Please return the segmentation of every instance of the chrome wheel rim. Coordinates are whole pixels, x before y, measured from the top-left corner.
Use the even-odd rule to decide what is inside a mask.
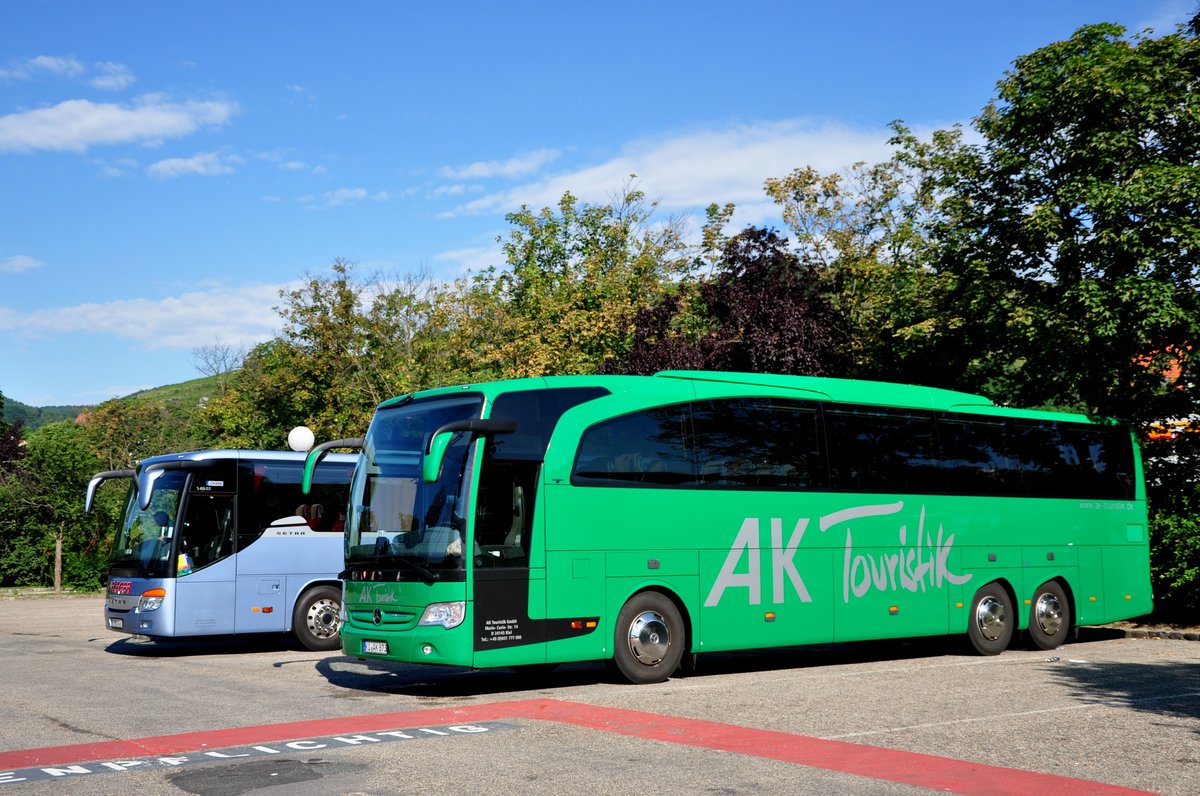
[[[327,639],[336,636],[340,630],[339,607],[335,600],[323,599],[313,603],[307,612],[306,623],[309,630],[314,636],[320,639]]]
[[[1061,603],[1056,595],[1048,592],[1039,595],[1035,604],[1035,618],[1043,633],[1049,636],[1054,636],[1062,629],[1064,621]]]
[[[975,617],[976,625],[982,637],[989,641],[996,641],[1002,637],[1006,629],[1008,620],[1004,604],[993,596],[987,596],[980,601],[976,609]]]
[[[629,648],[633,656],[642,664],[652,666],[662,661],[670,645],[670,631],[666,621],[662,615],[653,611],[645,611],[637,616],[630,625],[628,638]]]

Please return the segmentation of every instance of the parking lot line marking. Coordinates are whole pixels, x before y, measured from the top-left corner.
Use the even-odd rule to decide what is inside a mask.
[[[534,699],[455,707],[313,720],[193,732],[133,739],[0,752],[0,770],[52,766],[107,760],[157,756],[284,741],[313,736],[380,731],[397,727],[527,719],[549,721],[649,740],[725,751],[859,776],[975,796],[999,796],[1017,793],[1052,792],[1057,796],[1134,794],[1142,792],[1097,782],[881,747],[671,716],[550,699]]]

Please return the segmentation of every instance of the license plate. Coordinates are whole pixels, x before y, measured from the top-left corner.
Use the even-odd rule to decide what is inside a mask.
[[[388,643],[385,641],[378,641],[364,640],[362,643],[362,652],[365,654],[388,655]]]

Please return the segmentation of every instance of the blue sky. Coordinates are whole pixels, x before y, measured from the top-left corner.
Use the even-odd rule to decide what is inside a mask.
[[[193,348],[219,343],[247,348],[279,333],[279,291],[341,259],[400,277],[424,268],[445,279],[503,261],[495,237],[507,234],[506,211],[553,205],[566,189],[586,201],[604,201],[634,175],[665,215],[700,213],[709,202],[738,204],[735,226],[774,221],[761,183],[806,164],[828,171],[886,156],[887,123],[898,118],[920,132],[970,122],[1013,59],[1096,21],[1169,32],[1196,10],[1192,0],[1056,0],[1052,2],[712,2],[504,3],[306,2],[105,3],[16,0],[0,4],[0,394],[31,405],[87,404],[197,377]]]

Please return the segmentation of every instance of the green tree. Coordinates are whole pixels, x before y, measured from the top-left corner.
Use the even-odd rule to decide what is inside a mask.
[[[252,349],[243,359],[240,369],[229,376],[224,392],[212,399],[203,416],[207,432],[222,445],[255,448],[283,448],[289,430],[300,423],[310,426],[319,439],[362,434],[376,405],[389,397],[436,385],[444,331],[436,325],[444,319],[436,303],[440,288],[423,274],[388,282],[377,276],[361,277],[350,262],[334,261],[331,275],[311,276],[302,287],[281,293],[282,304],[277,310],[284,322],[283,334]]]
[[[13,585],[48,585],[53,583],[56,538],[61,532],[63,541],[63,584],[81,588],[97,588],[105,566],[117,509],[112,496],[106,498],[100,511],[84,516],[82,497],[91,476],[101,468],[101,463],[92,451],[85,428],[73,421],[62,421],[43,426],[28,435],[26,453],[17,470],[0,479],[0,502],[10,513],[0,523],[0,582]]]
[[[180,414],[162,402],[135,397],[106,401],[81,416],[86,430],[85,437],[104,469],[131,467],[143,458],[175,451],[190,450],[205,447],[207,440],[197,427],[196,407],[189,407],[187,412]]]
[[[819,269],[788,250],[786,240],[770,230],[752,227],[725,241],[713,274],[696,285],[696,306],[685,308],[677,296],[670,295],[636,315],[633,345],[625,356],[605,364],[604,372],[649,374],[662,369],[678,368],[816,375],[842,375],[848,367],[846,326],[843,316],[830,302],[822,284]]]
[[[569,193],[564,194],[556,210],[545,208],[536,214],[526,206],[506,217],[513,228],[503,243],[507,267],[490,269],[472,279],[464,305],[473,309],[466,329],[483,371],[497,378],[596,372],[604,362],[624,355],[632,345],[633,317],[641,310],[654,304],[692,271],[693,263],[680,220],[654,220],[655,206],[631,182],[606,204],[582,204]]]
[[[940,131],[927,143],[919,141],[905,126],[893,123],[894,156],[878,164],[856,163],[841,173],[823,174],[810,167],[798,167],[786,176],[765,181],[766,193],[780,206],[784,220],[795,237],[797,253],[802,260],[815,264],[835,303],[849,325],[848,347],[853,361],[853,374],[861,377],[907,380],[911,357],[923,345],[936,323],[933,304],[936,275],[931,271],[929,229],[938,209],[934,167],[960,147],[960,130]]]
[[[944,174],[943,186],[949,193],[938,228],[938,271],[949,279],[938,353],[948,380],[984,388],[1001,399],[1030,405],[1055,404],[1144,421],[1185,415],[1196,407],[1194,364],[1200,321],[1200,162],[1200,40],[1182,33],[1153,38],[1142,35],[1126,38],[1122,27],[1103,23],[1079,29],[1072,37],[1019,58],[998,85],[998,95],[975,122],[984,142],[964,148]],[[1172,363],[1179,365],[1178,378],[1164,379]]]
[[[1071,37],[1017,59],[998,85],[998,94],[974,123],[983,142],[963,147],[937,164],[936,179],[942,198],[932,230],[940,316],[926,360],[937,365],[929,383],[977,389],[1003,402],[1064,407],[1131,420],[1143,429],[1152,421],[1200,414],[1200,382],[1196,375],[1200,320],[1200,44],[1195,30],[1157,37],[1127,35],[1119,25],[1103,24],[1081,28]],[[1200,603],[1200,528],[1191,513],[1200,502],[1200,456],[1196,455],[1198,432],[1146,447],[1155,584],[1162,612],[1175,615]]]
[[[4,396],[0,392],[0,474],[14,470],[18,461],[23,455],[23,439],[24,423],[19,419],[11,423],[4,422]]]

